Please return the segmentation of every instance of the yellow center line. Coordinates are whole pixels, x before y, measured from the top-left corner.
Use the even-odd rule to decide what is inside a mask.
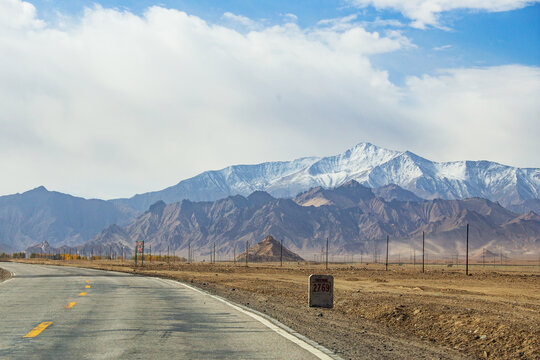
[[[91,286],[90,285],[86,285],[85,288],[91,288]]]
[[[87,294],[87,292],[81,292],[81,293],[77,295],[79,296],[86,296]]]
[[[64,307],[67,309],[69,309],[75,306],[76,302],[70,302]]]
[[[30,331],[29,333],[24,336],[25,338],[28,337],[35,337],[38,335],[45,329],[52,324],[52,321],[46,321],[48,322],[43,322]]]

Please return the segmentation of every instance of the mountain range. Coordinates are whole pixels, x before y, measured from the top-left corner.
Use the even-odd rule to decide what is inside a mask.
[[[501,245],[508,254],[534,254],[540,250],[540,217],[533,212],[526,214],[516,214],[498,204],[485,199],[445,200],[440,199],[416,201],[387,200],[376,195],[374,191],[352,180],[334,189],[315,188],[300,194],[295,199],[275,198],[265,192],[257,191],[246,197],[236,195],[214,201],[193,202],[187,199],[170,205],[160,200],[130,224],[122,228],[111,227],[92,240],[93,245],[105,248],[119,244],[133,247],[134,240],[143,240],[156,251],[169,248],[177,254],[185,255],[189,247],[201,256],[209,256],[215,243],[217,253],[230,259],[234,249],[243,250],[247,240],[252,246],[271,234],[293,252],[309,259],[323,248],[328,237],[333,254],[367,254],[382,250],[387,234],[392,238],[391,254],[419,249],[423,231],[426,235],[426,246],[429,252],[436,255],[463,253],[465,246],[465,228],[470,223],[470,247],[472,251],[484,248],[495,250]]]
[[[56,247],[67,245],[75,246],[92,239],[99,232],[111,224],[125,224],[132,220],[136,215],[130,208],[121,208],[113,203],[108,201],[93,199],[86,199],[48,190],[42,186],[21,194],[17,194],[0,197],[0,251],[10,252],[23,249],[38,242],[47,241],[51,246]]]
[[[321,158],[311,157],[282,162],[269,162],[256,165],[237,165],[214,171],[208,171],[163,190],[136,195],[128,199],[101,200],[80,198],[39,187],[21,194],[0,196],[0,252],[20,251],[31,245],[46,241],[53,247],[68,246],[78,246],[92,239],[110,226],[117,225],[115,236],[122,236],[119,229],[123,229],[139,216],[145,216],[151,205],[160,201],[168,205],[188,200],[194,203],[215,201],[239,195],[250,199],[252,193],[263,191],[276,199],[291,200],[311,189],[327,190],[337,188],[353,180],[372,190],[373,195],[387,202],[394,200],[421,203],[425,200],[441,199],[446,200],[474,198],[483,198],[500,204],[513,212],[528,215],[531,210],[540,214],[540,169],[529,169],[517,168],[486,161],[433,162],[411,153],[384,149],[368,143],[361,143],[339,155]],[[314,198],[310,200],[315,207],[321,201],[327,201],[329,205],[338,200]]]
[[[270,162],[254,165],[237,165],[214,171],[208,171],[160,191],[152,192],[136,195],[128,199],[117,199],[112,201],[140,212],[145,211],[152,204],[159,200],[172,203],[187,199],[194,201],[212,201],[234,195],[247,196],[255,191],[265,191],[275,197],[286,198],[293,198],[299,193],[315,187],[334,188],[352,180],[372,188],[393,184],[410,191],[418,197],[425,199],[460,199],[479,197],[495,201],[516,212],[527,212],[532,210],[540,214],[540,168],[518,168],[487,161],[470,161],[434,162],[407,151],[388,150],[368,143],[361,143],[338,155],[327,157],[311,157],[282,162]]]

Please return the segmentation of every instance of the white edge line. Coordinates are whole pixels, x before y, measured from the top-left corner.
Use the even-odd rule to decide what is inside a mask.
[[[284,329],[286,326],[273,319],[271,321],[262,316],[257,314],[251,309],[244,308],[232,303],[225,299],[181,282],[168,279],[159,279],[165,281],[169,281],[183,286],[204,295],[209,296],[253,318],[283,337],[296,344],[317,357],[322,360],[339,360],[342,358],[334,354],[330,355],[294,335]],[[329,352],[329,350],[325,349],[320,345],[315,344]]]

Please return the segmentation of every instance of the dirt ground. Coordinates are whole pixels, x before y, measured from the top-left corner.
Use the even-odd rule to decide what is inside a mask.
[[[51,264],[91,267],[178,279],[268,314],[291,328],[331,349],[344,358],[403,359],[433,358],[452,359],[468,358],[509,359],[540,359],[540,272],[538,268],[530,267],[472,268],[472,276],[466,276],[463,270],[431,265],[423,275],[419,267],[394,265],[386,272],[383,266],[374,264],[350,266],[332,264],[327,271],[322,265],[306,264],[252,264],[248,267],[226,263],[211,264],[205,263],[187,264],[145,263],[144,268],[133,269],[133,262],[107,261],[50,261],[44,261]],[[314,273],[332,274],[335,278],[334,309],[307,308],[307,277]],[[25,260],[25,262],[44,262],[37,260]]]

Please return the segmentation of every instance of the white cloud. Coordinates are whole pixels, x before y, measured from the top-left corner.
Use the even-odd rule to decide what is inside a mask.
[[[358,18],[358,14],[351,14],[346,16],[337,18],[325,19],[318,21],[318,25],[322,26],[326,26],[333,30],[340,31],[338,30],[351,29],[349,28],[356,26],[352,23]]]
[[[515,164],[539,165],[536,153],[524,151],[536,146],[538,125],[531,123],[540,112],[529,92],[538,90],[538,68],[520,67],[452,70],[434,77],[410,78],[406,87],[400,88],[390,82],[387,73],[372,66],[368,55],[414,46],[399,31],[382,35],[357,26],[335,31],[328,26],[305,30],[292,23],[242,33],[223,26],[214,25],[179,11],[154,6],[141,15],[98,7],[86,11],[81,19],[71,19],[61,29],[41,22],[25,3],[19,2],[5,18],[23,18],[16,25],[2,19],[0,32],[0,193],[11,193],[42,184],[50,188],[86,196],[115,197],[162,188],[203,171],[240,163],[252,163],[311,155],[329,155],[363,140],[392,148],[413,150],[436,159],[474,158],[479,156]],[[475,143],[459,136],[467,114],[474,114],[474,121],[466,123],[482,134]],[[500,141],[515,145],[519,138],[519,147],[501,148]],[[516,125],[509,129],[507,115]]]
[[[246,27],[250,28],[254,28],[257,26],[257,22],[254,21],[249,18],[242,15],[237,15],[230,12],[225,12],[222,17],[227,20],[234,22]]]
[[[444,12],[461,9],[494,12],[507,11],[522,8],[540,1],[538,0],[405,0],[350,0],[351,3],[360,8],[372,6],[380,10],[390,9],[401,12],[404,16],[412,20],[411,26],[422,29],[428,25],[441,27],[438,20],[440,14]]]
[[[17,0],[2,0],[0,3],[0,24],[5,30],[8,28],[15,28],[28,27],[39,28],[44,25],[43,21],[36,19],[36,8],[30,3]]]
[[[453,47],[451,46],[453,45],[446,44],[448,45],[437,46],[439,47],[434,47],[433,50],[438,51],[442,51],[447,50]]]
[[[287,13],[283,15],[283,18],[288,22],[293,22],[293,23],[297,21],[298,19],[298,18],[295,14],[289,13]]]
[[[540,167],[537,138],[540,133],[540,103],[538,99],[540,92],[540,68],[512,65],[506,66],[484,68],[454,69],[443,71],[437,76],[412,77],[407,80],[407,93],[403,103],[403,109],[421,125],[419,147],[420,151],[437,154],[436,157],[446,160],[467,159],[471,160],[484,159],[515,165]]]
[[[376,18],[375,20],[371,21],[364,21],[361,23],[363,26],[384,27],[391,27],[398,28],[405,27],[406,25],[398,20],[394,19],[384,19]]]

